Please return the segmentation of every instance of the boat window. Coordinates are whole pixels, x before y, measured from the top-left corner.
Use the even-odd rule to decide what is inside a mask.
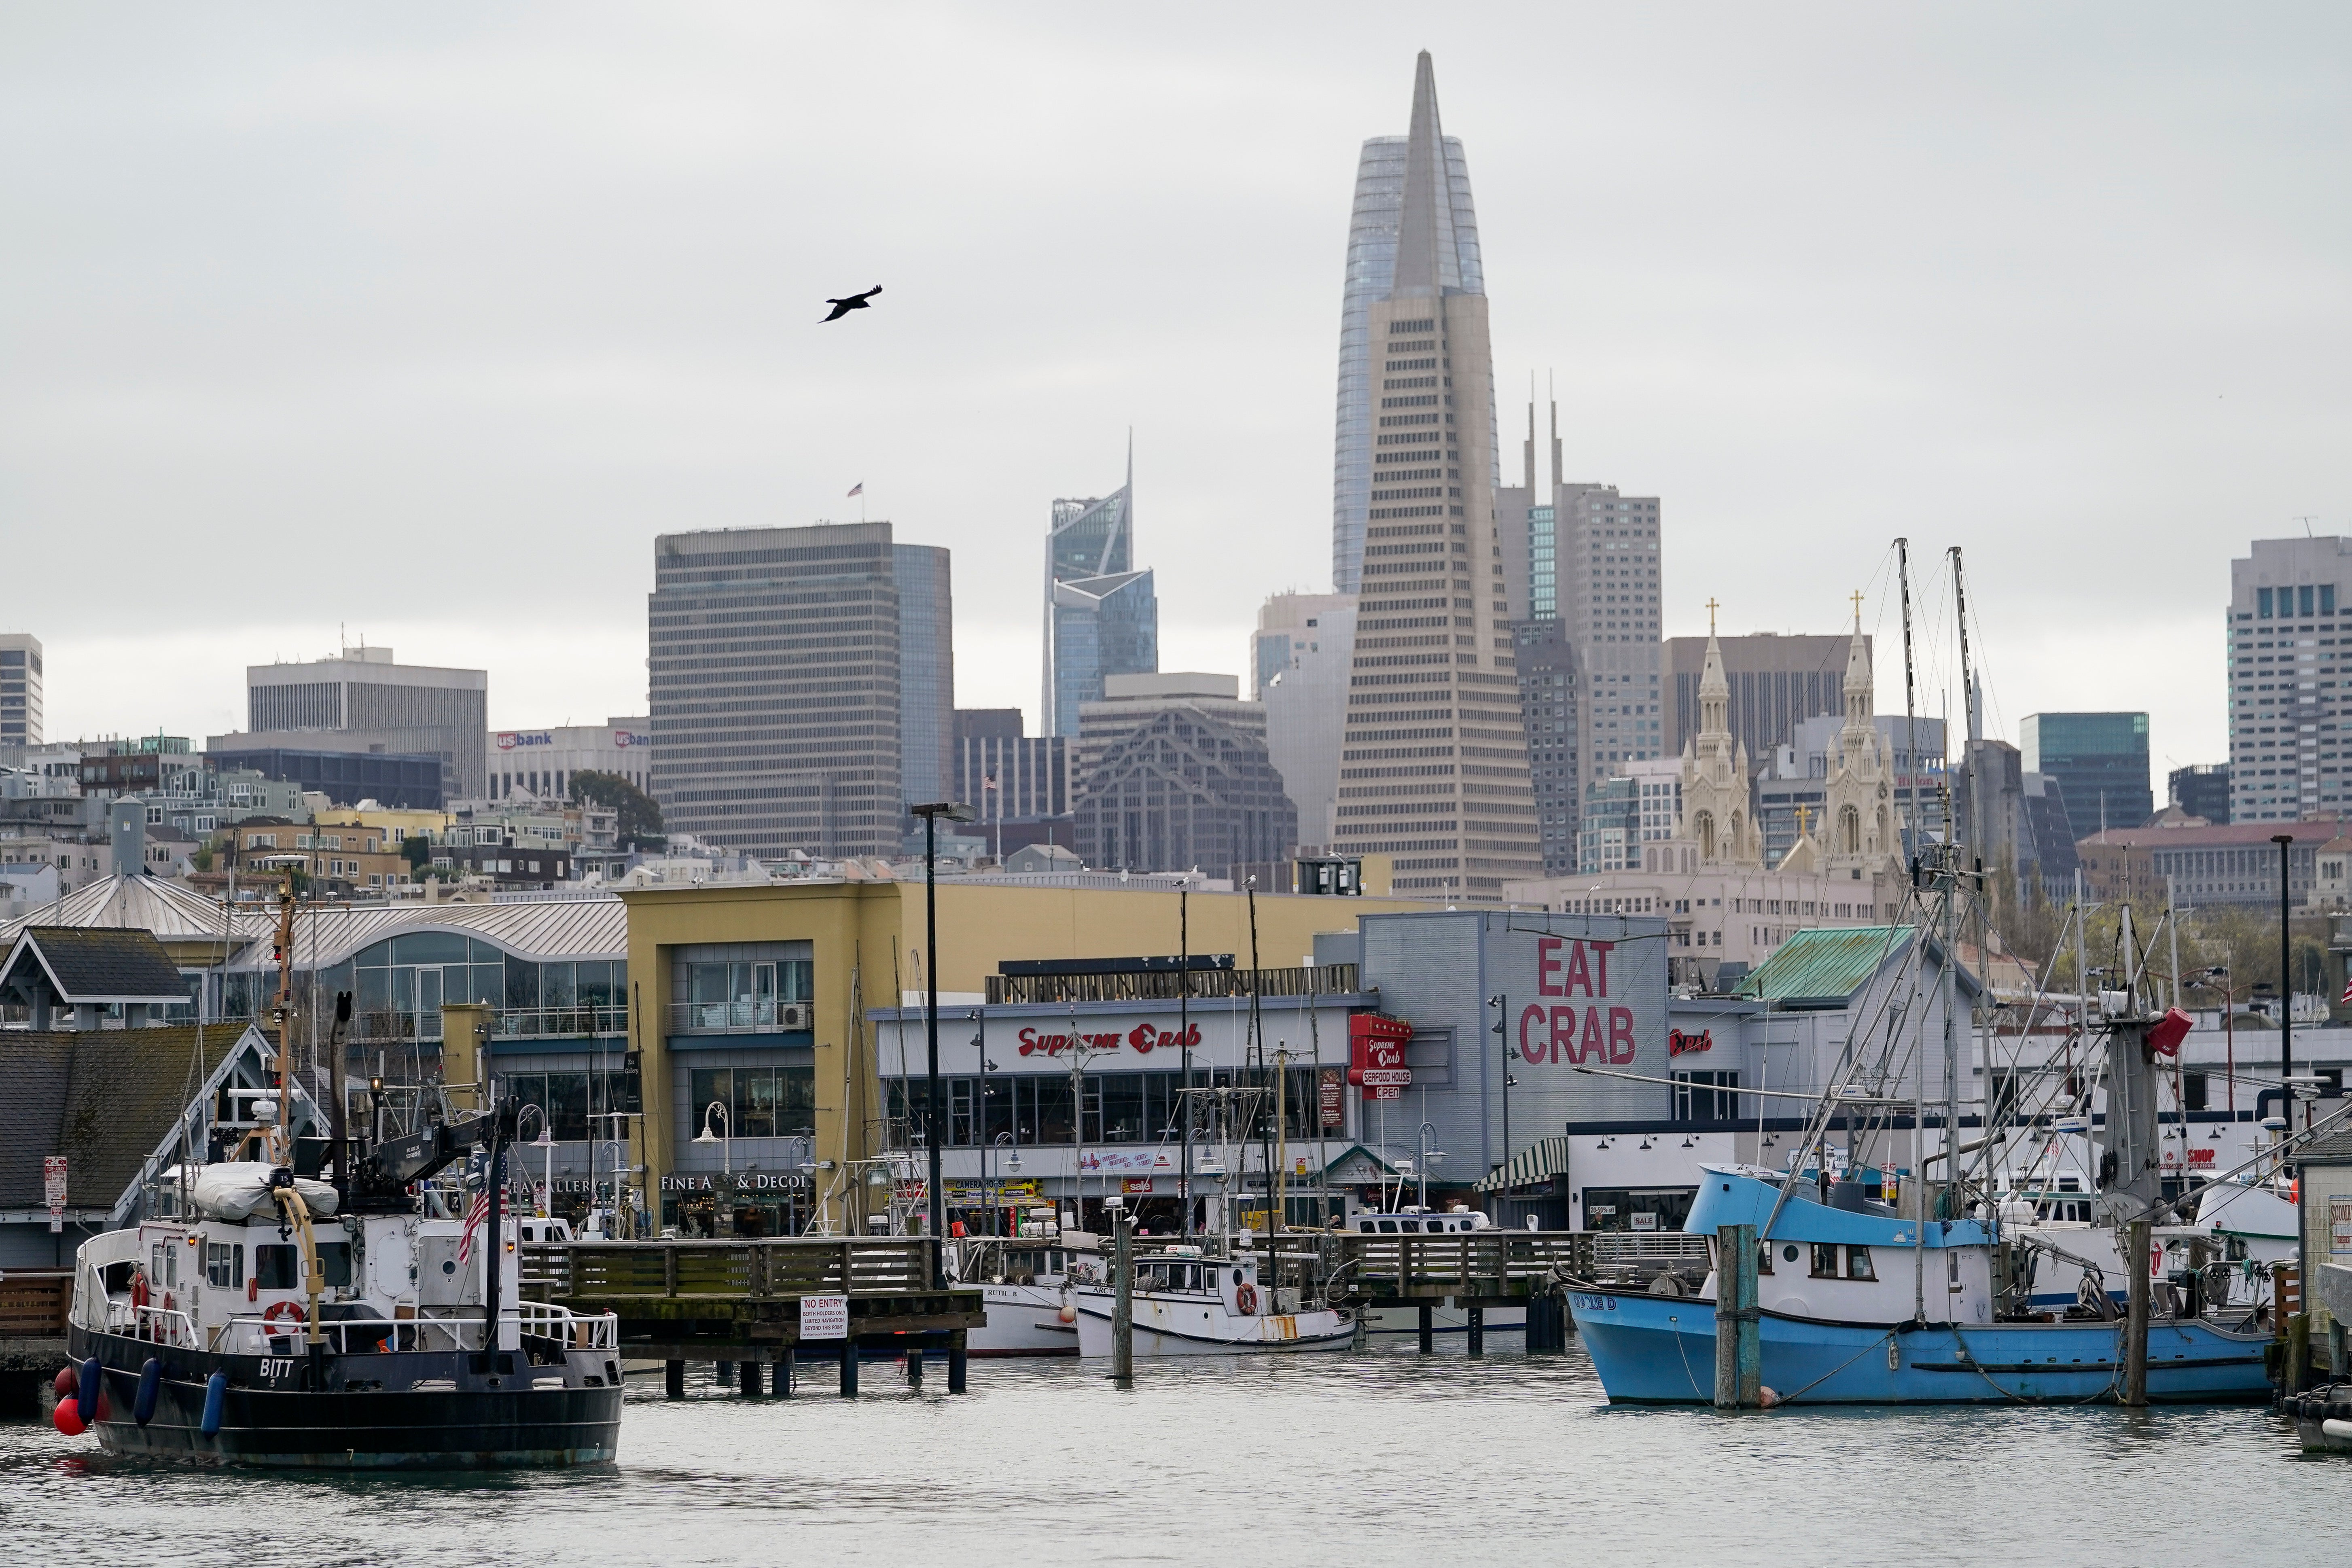
[[[254,1269],[258,1288],[265,1289],[302,1289],[301,1247],[295,1244],[274,1244],[256,1247]],[[351,1285],[350,1244],[346,1242],[321,1243],[316,1246],[324,1283],[330,1288],[347,1288]]]
[[[1380,1233],[1384,1234],[1395,1234],[1399,1228],[1397,1222],[1391,1220],[1382,1220],[1377,1223]]]
[[[1758,1248],[1758,1269],[1759,1274],[1769,1275],[1773,1272],[1773,1265],[1772,1251],[1769,1245],[1762,1245]]]
[[[1839,1275],[1839,1247],[1834,1244],[1811,1243],[1811,1277],[1836,1279]]]
[[[1947,1250],[1948,1284],[1954,1289],[1958,1289],[1959,1285],[1959,1256],[1956,1250]]]
[[[243,1249],[239,1245],[207,1242],[205,1247],[206,1283],[217,1287],[237,1287],[244,1283]]]
[[[1240,1268],[1236,1268],[1233,1271],[1232,1283],[1237,1287],[1244,1283],[1244,1273]]]
[[[1848,1246],[1846,1250],[1847,1277],[1852,1279],[1874,1280],[1875,1277],[1869,1247]]]
[[[1800,1250],[1796,1244],[1791,1243],[1784,1246],[1782,1249],[1782,1261],[1793,1263],[1800,1258]]]

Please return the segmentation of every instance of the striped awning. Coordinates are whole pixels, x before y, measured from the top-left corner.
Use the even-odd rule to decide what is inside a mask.
[[[1475,1183],[1473,1190],[1482,1192],[1504,1191],[1544,1182],[1569,1173],[1569,1139],[1565,1136],[1546,1137],[1516,1154],[1507,1163]]]

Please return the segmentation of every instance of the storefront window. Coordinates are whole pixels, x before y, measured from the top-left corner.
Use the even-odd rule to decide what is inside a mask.
[[[813,1066],[785,1065],[694,1069],[691,1078],[690,1136],[699,1136],[707,1122],[714,1136],[739,1138],[814,1136],[814,1088]],[[709,1109],[714,1103],[724,1109],[714,1115]]]

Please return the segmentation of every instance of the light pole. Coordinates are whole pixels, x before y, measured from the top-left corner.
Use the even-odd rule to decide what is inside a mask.
[[[2272,841],[2279,846],[2279,919],[2282,1049],[2281,1085],[2286,1092],[2284,1109],[2292,1132],[2294,1101],[2292,1080],[2294,1074],[2293,1044],[2293,991],[2290,889],[2291,856],[2294,835],[2284,833],[2273,836]]]
[[[731,1163],[731,1118],[724,1102],[714,1100],[707,1105],[700,1132],[694,1141],[701,1144],[719,1143],[722,1148],[722,1178],[714,1188],[713,1235],[731,1236],[733,1232]],[[726,1133],[714,1135],[710,1123],[715,1113]]]
[[[989,1125],[989,1098],[992,1090],[988,1077],[995,1066],[988,1058],[982,1011],[974,1009],[968,1016],[976,1027],[971,1042],[980,1058],[980,1089],[976,1109],[978,1142],[981,1145],[981,1175],[983,1201],[990,1208],[990,1235],[994,1233],[994,1206],[991,1200],[989,1146],[993,1140],[987,1130]]]
[[[926,1141],[928,1148],[929,1230],[931,1237],[931,1289],[945,1289],[943,1240],[945,1219],[940,1121],[938,1014],[938,964],[936,919],[936,831],[938,820],[944,816],[951,823],[971,822],[975,815],[971,806],[952,802],[909,805],[908,813],[925,820],[926,936],[924,970],[927,991],[926,1015],[928,1050],[926,1111]]]
[[[2231,1119],[2234,1123],[2234,990],[2231,970],[2226,966],[2212,966],[2203,971],[2195,983],[2206,989],[2218,991],[2221,994],[2224,1017],[2225,1048],[2225,1090],[2227,1109]]]
[[[1508,1165],[1512,1155],[1509,1113],[1509,1090],[1517,1084],[1508,1064],[1517,1057],[1508,1041],[1507,1026],[1508,1018],[1507,998],[1505,993],[1486,998],[1487,1005],[1496,1011],[1496,1022],[1490,1027],[1500,1042],[1504,1067],[1502,1083],[1502,1160],[1493,1168],[1499,1169]]]
[[[1419,1183],[1419,1207],[1423,1213],[1427,1212],[1427,1189],[1428,1169],[1431,1163],[1444,1159],[1444,1152],[1430,1147],[1430,1140],[1434,1134],[1433,1123],[1424,1121],[1421,1125],[1417,1137],[1416,1172]]]
[[[548,1217],[552,1212],[552,1190],[551,1160],[555,1144],[552,1139],[546,1112],[542,1107],[531,1102],[522,1107],[517,1116],[518,1133],[525,1114],[537,1113],[541,1122],[539,1136],[528,1146],[544,1151],[544,1176],[540,1206],[540,1217]]]

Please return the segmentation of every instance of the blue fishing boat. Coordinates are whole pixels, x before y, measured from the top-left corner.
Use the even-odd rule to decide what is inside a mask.
[[[1713,1237],[1719,1226],[1753,1225],[1760,1236],[1758,1282],[1762,1379],[1770,1404],[2095,1403],[2117,1398],[2125,1356],[2124,1323],[2094,1308],[2017,1314],[1998,1312],[1994,1276],[1996,1236],[1980,1219],[1915,1221],[1866,1196],[1865,1184],[1840,1181],[1829,1189],[1784,1173],[1747,1166],[1708,1166],[1685,1229]],[[1710,1403],[1714,1390],[1716,1273],[1696,1298],[1572,1290],[1568,1300],[1610,1399],[1618,1403]],[[2157,1403],[2224,1403],[2268,1399],[2263,1352],[2271,1336],[2192,1318],[2154,1320],[2148,1331],[2147,1396]]]

